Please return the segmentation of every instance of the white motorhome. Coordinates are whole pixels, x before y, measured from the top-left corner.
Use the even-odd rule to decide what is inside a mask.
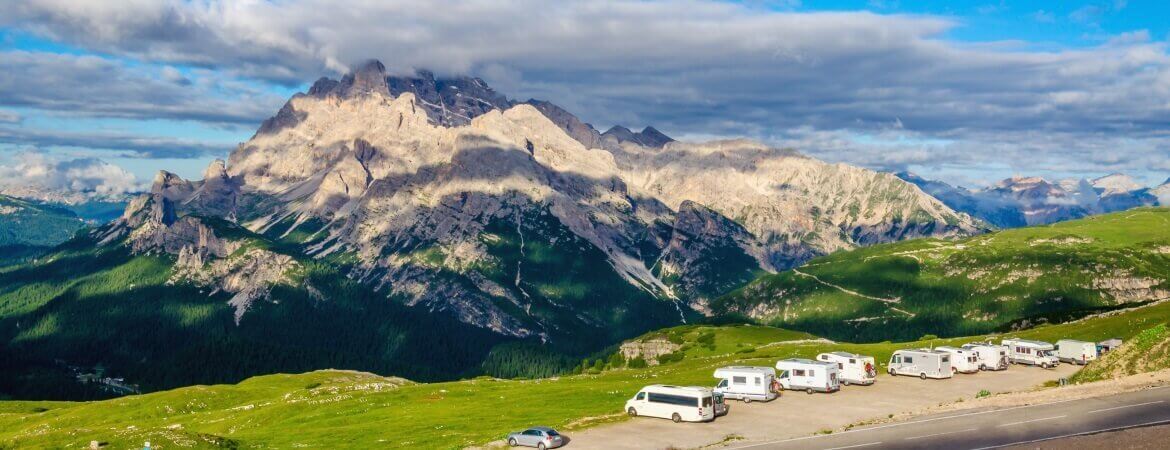
[[[1010,363],[1017,364],[1024,364],[1038,366],[1045,368],[1052,368],[1058,365],[1059,361],[1054,354],[1055,347],[1051,343],[1040,341],[1021,339],[1004,339],[1001,343],[1008,348],[1008,358]]]
[[[810,394],[817,392],[834,392],[840,389],[838,366],[834,363],[824,362],[798,358],[792,358],[778,361],[775,366],[779,374],[777,379],[783,389],[794,390],[803,390]]]
[[[748,366],[730,366],[716,369],[713,377],[721,379],[713,391],[721,394],[727,399],[739,399],[747,403],[754,400],[767,401],[777,398],[779,387],[776,377],[776,370],[770,367]]]
[[[1092,342],[1068,339],[1058,340],[1055,346],[1056,355],[1060,361],[1074,364],[1085,365],[1098,358],[1097,344]]]
[[[1007,354],[1007,348],[1001,345],[997,345],[989,342],[973,343],[964,344],[962,348],[974,351],[979,359],[980,369],[992,371],[1006,370],[1009,364]]]
[[[711,389],[697,386],[682,387],[667,385],[650,385],[644,387],[632,398],[625,403],[625,411],[631,416],[644,416],[670,419],[676,423],[684,421],[691,422],[704,422],[714,420],[715,415],[714,400],[714,395]]]
[[[906,349],[895,351],[892,355],[887,367],[889,375],[904,375],[917,376],[923,379],[930,378],[940,379],[951,378],[953,374],[950,361],[950,353],[926,349]]]
[[[968,374],[980,372],[980,364],[978,355],[972,350],[947,346],[941,346],[934,349],[950,354],[950,359],[952,371],[956,373],[961,373]]]
[[[823,362],[828,362],[837,364],[839,371],[840,383],[847,386],[851,384],[870,385],[874,384],[876,377],[876,365],[873,357],[843,352],[820,353],[816,359]]]

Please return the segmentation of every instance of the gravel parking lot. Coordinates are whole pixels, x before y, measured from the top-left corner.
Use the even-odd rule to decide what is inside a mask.
[[[873,386],[849,386],[836,393],[808,395],[802,392],[786,391],[780,399],[766,403],[755,402],[747,404],[732,400],[730,413],[710,423],[689,423],[675,424],[668,420],[649,418],[639,418],[616,424],[599,427],[572,434],[569,449],[631,449],[694,448],[727,441],[736,445],[811,435],[822,430],[837,430],[848,425],[911,412],[961,399],[972,400],[981,389],[996,393],[1026,390],[1048,381],[1071,376],[1079,367],[1062,365],[1052,370],[1015,365],[1005,371],[960,375],[948,380],[921,380],[917,378],[881,376]]]

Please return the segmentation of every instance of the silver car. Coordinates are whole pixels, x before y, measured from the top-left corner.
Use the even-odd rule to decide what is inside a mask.
[[[507,436],[507,441],[510,446],[522,446],[535,447],[542,450],[561,447],[566,444],[566,439],[553,429],[548,427],[534,427],[523,431],[511,433]]]

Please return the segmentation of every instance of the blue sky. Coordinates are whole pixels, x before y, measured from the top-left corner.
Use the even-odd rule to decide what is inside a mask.
[[[1151,185],[1170,177],[1170,58],[1168,51],[1170,5],[1156,1],[1042,2],[931,2],[906,0],[715,2],[701,0],[562,4],[554,8],[531,0],[462,3],[360,2],[324,15],[325,0],[289,0],[281,3],[208,1],[78,2],[26,0],[0,20],[0,171],[11,182],[39,183],[15,173],[29,162],[83,160],[123,168],[144,184],[161,168],[195,179],[212,159],[224,157],[290,96],[321,76],[339,77],[355,61],[376,57],[398,72],[427,67],[441,74],[479,75],[510,98],[547,98],[603,129],[617,123],[636,129],[650,124],[678,138],[699,139],[743,136],[794,148],[813,156],[883,170],[909,170],[957,184],[976,186],[1011,176],[1094,177],[1121,170]],[[517,31],[515,17],[529,17],[528,27]]]

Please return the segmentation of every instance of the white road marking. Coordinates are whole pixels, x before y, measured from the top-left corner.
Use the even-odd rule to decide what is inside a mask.
[[[970,428],[968,429],[947,432],[943,432],[925,435],[905,438],[905,440],[913,440],[931,437],[953,434],[974,431],[978,428]]]
[[[1089,414],[1114,410],[1133,407],[1143,406],[1153,404],[1163,403],[1165,401],[1159,400],[1158,401],[1154,401],[1136,404],[1119,406],[1115,407],[1100,409],[1089,411],[1085,414]]]
[[[998,425],[997,427],[1004,427],[1017,425],[1030,423],[1042,421],[1058,419],[1067,417],[1067,415],[1062,415],[1060,416],[1056,416],[1044,418],[1015,422]]]
[[[837,450],[853,448],[864,447],[883,444],[880,441],[878,442],[874,442],[862,444],[853,445],[849,446],[837,447],[830,448],[824,450]]]
[[[979,448],[971,450],[989,450],[1013,446],[1043,442],[1053,440],[1110,432],[1156,425],[1170,424],[1170,420],[1161,420],[1138,424],[1121,426],[1082,432],[1055,436],[1031,440],[1014,442]]]

